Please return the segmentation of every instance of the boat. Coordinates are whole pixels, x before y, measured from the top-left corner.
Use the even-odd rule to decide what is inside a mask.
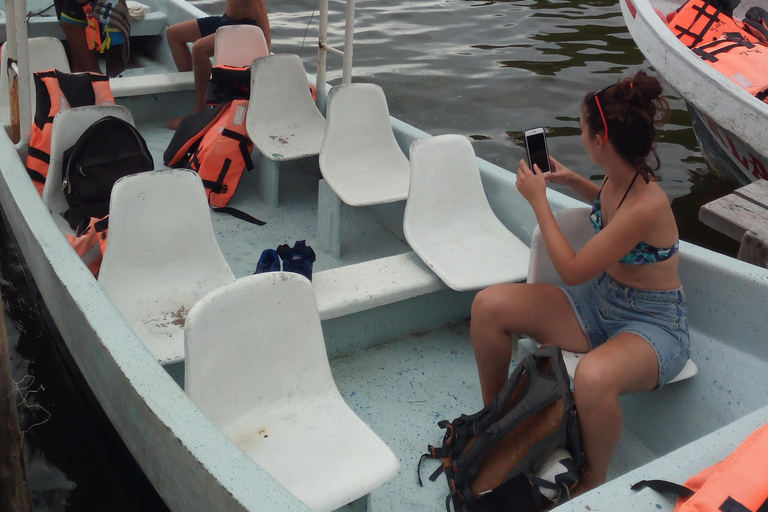
[[[419,486],[415,475],[420,455],[443,436],[436,422],[480,409],[481,400],[467,322],[475,290],[454,290],[411,248],[404,229],[405,201],[336,210],[342,219],[339,256],[320,250],[318,199],[322,187],[317,159],[307,158],[280,164],[279,207],[262,198],[262,169],[246,173],[231,204],[267,222],[257,228],[223,214],[210,214],[220,248],[237,283],[249,279],[262,250],[303,239],[318,249],[312,282],[334,380],[347,404],[390,448],[401,464],[395,478],[370,492],[369,510],[443,510],[448,489],[442,479]],[[24,146],[12,143],[9,127],[0,134],[0,204],[49,316],[91,390],[134,458],[169,508],[174,511],[311,510],[233,443],[184,391],[185,355],[158,357],[146,345],[66,241],[59,223],[30,181],[23,162]],[[768,271],[682,241],[680,274],[689,300],[692,356],[700,371],[696,376],[657,391],[624,397],[625,429],[606,484],[563,505],[557,510],[673,510],[673,500],[649,490],[630,491],[630,483],[655,477],[680,482],[727,455],[745,437],[768,419],[765,338],[765,298],[768,293]],[[158,163],[172,135],[164,123],[192,105],[191,76],[174,72],[163,38],[165,25],[204,14],[181,0],[146,0],[152,12],[165,17],[158,32],[131,38],[138,63],[111,84],[118,103],[128,108]],[[515,189],[515,174],[480,159],[477,163],[486,198],[501,224],[528,248],[532,244],[536,223],[532,210]],[[430,135],[393,118],[390,122],[400,149],[407,155],[413,142],[430,139]],[[557,212],[584,208],[582,203],[550,189],[548,199]],[[427,461],[423,470],[432,472],[436,463]]]
[[[768,105],[752,96],[741,87],[701,59],[680,42],[658,14],[666,16],[684,4],[685,0],[620,0],[621,11],[628,30],[640,50],[654,68],[680,95],[685,101],[701,151],[711,170],[736,186],[743,186],[759,179],[768,179],[768,138],[765,131],[768,126]],[[765,6],[760,0],[743,0],[734,11],[734,17],[742,19],[745,12],[752,6]]]

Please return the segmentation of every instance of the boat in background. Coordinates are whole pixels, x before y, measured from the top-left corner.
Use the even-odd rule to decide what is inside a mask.
[[[420,487],[416,483],[417,464],[428,443],[436,444],[443,435],[436,422],[480,409],[480,392],[467,324],[474,291],[452,291],[411,249],[404,232],[405,200],[386,204],[336,210],[343,218],[339,258],[318,249],[313,280],[326,346],[335,381],[346,403],[399,456],[400,470],[394,480],[372,491],[369,510],[443,510],[448,489],[442,480]],[[0,134],[0,203],[50,316],[91,390],[146,476],[172,511],[309,510],[305,505],[237,447],[190,399],[183,388],[185,366],[184,357],[158,361],[62,236],[61,229],[29,179],[24,164],[24,147],[14,145],[6,131]],[[680,273],[688,296],[692,353],[699,375],[655,392],[622,397],[626,426],[609,474],[612,481],[561,506],[558,510],[671,511],[675,503],[648,490],[635,493],[629,485],[641,479],[658,478],[682,481],[720,459],[759,425],[768,421],[768,355],[765,350],[765,298],[768,294],[768,271],[681,241]],[[262,250],[301,238],[317,248],[319,171],[316,157],[281,164],[280,206],[260,200],[260,169],[245,175],[230,205],[268,222],[257,228],[221,213],[210,213],[217,242],[236,279],[248,279]],[[167,17],[158,32],[138,35],[131,40],[135,65],[111,84],[118,103],[129,108],[157,163],[172,137],[166,120],[184,113],[193,102],[190,76],[172,72],[164,34],[167,24],[204,15],[181,0],[152,0],[151,9]],[[480,178],[492,210],[508,230],[529,247],[537,224],[531,208],[516,190],[514,173],[478,159]],[[389,119],[400,148],[407,156],[413,142],[431,136],[396,119]],[[555,211],[584,207],[582,203],[550,189],[548,197]],[[318,442],[309,431],[307,442]]]
[[[736,186],[745,185],[759,179],[768,179],[768,104],[757,99],[697,56],[679,40],[660,17],[658,12],[666,15],[684,4],[686,0],[620,0],[621,10],[628,29],[638,47],[654,68],[685,100],[700,148],[710,168],[721,177],[728,179]],[[740,19],[751,6],[765,6],[760,0],[743,0],[734,12],[734,16]]]

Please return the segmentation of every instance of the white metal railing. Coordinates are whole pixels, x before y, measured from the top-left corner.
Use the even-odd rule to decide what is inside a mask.
[[[346,0],[346,14],[344,47],[343,51],[327,44],[328,8],[329,0],[321,0],[319,22],[318,63],[317,67],[316,84],[318,98],[325,98],[326,94],[325,88],[326,80],[326,56],[329,51],[343,57],[342,83],[347,84],[351,83],[351,79],[353,51],[354,18],[355,14],[355,0]]]

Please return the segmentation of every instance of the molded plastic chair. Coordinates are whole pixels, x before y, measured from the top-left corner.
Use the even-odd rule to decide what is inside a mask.
[[[250,66],[255,59],[269,54],[266,40],[261,28],[253,25],[232,25],[218,28],[215,35],[214,46],[214,65],[224,65],[236,67],[243,67]]]
[[[398,145],[391,127],[388,107],[384,93],[378,85],[360,83],[333,87],[328,95],[325,134],[319,157],[319,165],[326,184],[320,186],[318,201],[318,241],[321,248],[338,259],[340,252],[340,237],[341,201],[352,206],[363,206],[387,203],[407,199],[410,177],[410,163]]]
[[[451,288],[459,291],[480,289],[493,284],[520,281],[526,279],[530,252],[527,246],[510,232],[494,214],[485,195],[474,151],[468,138],[458,135],[444,135],[415,141],[410,148],[411,175],[410,188],[404,215],[404,233],[409,244],[428,266]]]
[[[43,201],[52,213],[55,220],[65,234],[73,234],[73,231],[67,222],[60,214],[68,210],[69,206],[62,188],[63,174],[63,155],[66,150],[75,144],[82,134],[96,121],[107,116],[113,116],[133,124],[133,116],[127,107],[116,106],[85,106],[64,110],[56,114],[52,126],[50,162],[42,197]]]
[[[555,218],[561,230],[575,251],[580,250],[595,234],[589,219],[590,211],[590,207],[576,208],[555,212]],[[535,283],[545,283],[563,285],[563,282],[550,259],[538,225],[533,234],[528,278],[528,282]],[[573,378],[577,365],[584,354],[567,351],[562,351],[569,375]],[[680,381],[692,377],[698,373],[698,369],[695,363],[689,359],[682,371],[673,379],[669,383]],[[518,342],[522,354],[535,349],[538,344],[533,340],[523,339]]]
[[[185,328],[185,390],[202,411],[240,448],[283,486],[315,511],[330,511],[357,500],[396,476],[399,468],[398,459],[386,445],[345,403],[334,382],[327,356],[315,295],[310,281],[296,273],[272,272],[245,277],[206,296],[190,311]]]
[[[33,76],[35,72],[56,69],[70,74],[70,68],[64,47],[60,40],[52,37],[29,38],[30,85],[31,91],[31,112],[34,117],[36,105],[36,94]],[[10,111],[9,88],[7,59],[3,58],[0,62],[0,123],[10,123]],[[6,43],[2,44],[2,55],[6,55]]]
[[[259,194],[264,202],[276,207],[278,202],[279,161],[291,160],[319,154],[325,131],[325,120],[312,99],[306,73],[298,55],[268,55],[252,62],[250,101],[246,121],[248,135],[261,154],[259,181]]]
[[[211,291],[234,281],[234,277],[221,252],[213,231],[207,198],[199,175],[189,170],[161,170],[130,175],[118,180],[113,188],[110,204],[109,237],[98,280],[112,301],[153,355],[163,364],[183,359],[183,327],[187,313],[197,301]]]

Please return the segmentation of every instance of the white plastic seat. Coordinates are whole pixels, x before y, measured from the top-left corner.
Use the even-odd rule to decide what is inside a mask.
[[[133,124],[133,118],[128,108],[121,106],[113,105],[109,106],[84,106],[63,110],[56,114],[52,126],[51,145],[49,169],[44,188],[42,198],[44,203],[49,209],[58,225],[65,234],[73,234],[73,231],[61,214],[70,208],[62,188],[63,172],[63,156],[65,151],[76,143],[82,134],[96,121],[107,116],[113,116]]]
[[[162,363],[171,363],[183,359],[183,327],[187,313],[198,300],[214,289],[234,281],[234,277],[221,252],[213,231],[207,198],[199,175],[189,170],[161,170],[130,175],[118,180],[113,188],[110,204],[109,237],[98,279],[109,297],[150,351]]]
[[[219,27],[216,31],[214,42],[214,65],[225,65],[235,67],[242,67],[251,66],[253,60],[269,54],[267,43],[262,29],[253,25],[231,25]]]
[[[259,194],[264,202],[276,207],[278,202],[279,161],[292,160],[319,154],[325,131],[325,120],[312,99],[306,73],[299,56],[289,54],[263,56],[252,63],[250,100],[246,122],[248,135],[261,154],[259,181]]]
[[[484,192],[474,151],[468,138],[458,135],[442,135],[436,137],[418,140],[411,145],[410,153],[411,173],[410,187],[404,215],[404,233],[409,244],[428,266],[451,288],[459,291],[480,289],[493,284],[520,281],[526,279],[530,252],[527,246],[510,232],[493,213]]]
[[[588,207],[559,211],[554,214],[559,227],[575,251],[580,250],[595,234],[589,218],[591,209]],[[538,225],[534,231],[531,246],[531,252],[528,278],[528,282],[535,283],[545,283],[563,285],[563,282],[550,259]],[[577,366],[584,353],[577,353],[563,350],[563,355],[569,375],[573,378]],[[698,374],[698,369],[695,363],[690,359],[678,375],[668,383],[672,383],[686,379]],[[519,341],[519,356],[536,348],[538,344],[534,340],[524,339]]]
[[[29,56],[31,112],[34,117],[36,105],[36,96],[33,76],[35,72],[56,69],[63,72],[70,73],[70,68],[64,47],[60,40],[52,37],[29,38]],[[10,123],[10,110],[9,87],[7,59],[3,57],[0,61],[0,123]],[[2,44],[1,54],[6,56],[6,43]]]
[[[358,83],[333,87],[328,95],[325,134],[319,156],[319,164],[325,183],[321,183],[318,200],[318,243],[323,250],[335,257],[340,257],[341,201],[350,206],[364,206],[387,203],[407,199],[410,179],[410,163],[398,145],[391,127],[388,107],[384,93],[378,85]]]
[[[185,390],[198,407],[241,449],[296,497],[317,512],[333,510],[359,499],[396,476],[399,469],[398,459],[386,445],[345,403],[334,382],[327,356],[315,295],[310,281],[295,273],[271,272],[245,277],[206,296],[190,311],[185,328]]]

